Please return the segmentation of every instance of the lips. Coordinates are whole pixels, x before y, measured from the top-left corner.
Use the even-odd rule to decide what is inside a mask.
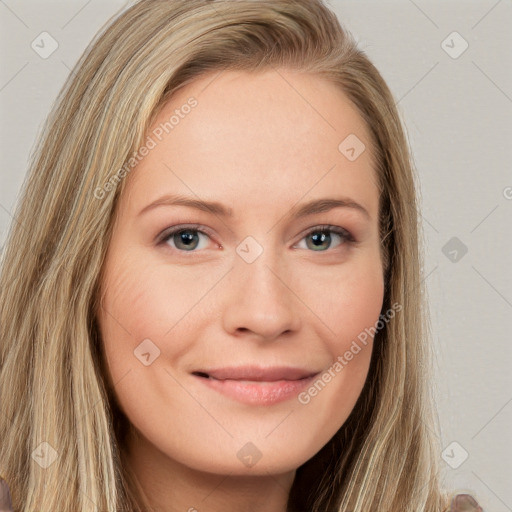
[[[254,406],[271,406],[291,399],[296,396],[308,386],[319,373],[302,368],[290,367],[270,367],[240,366],[227,368],[203,369],[192,372],[193,377],[199,384],[238,402]]]
[[[295,367],[288,367],[284,366],[276,367],[240,366],[238,367],[229,367],[210,369],[202,369],[191,372],[196,376],[218,380],[233,380],[263,382],[273,382],[286,380],[291,381],[306,379],[317,374],[318,372]]]

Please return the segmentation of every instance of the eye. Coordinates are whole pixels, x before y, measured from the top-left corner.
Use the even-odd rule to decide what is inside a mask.
[[[177,226],[165,231],[161,237],[159,243],[169,245],[174,249],[184,252],[197,252],[196,249],[203,249],[207,247],[207,243],[205,240],[201,245],[201,236],[210,238],[210,234],[205,227],[198,225],[190,226]],[[301,241],[306,240],[306,246],[299,246],[299,248],[305,248],[317,252],[325,252],[332,247],[334,234],[334,240],[338,239],[337,247],[348,243],[355,242],[354,237],[345,229],[340,227],[328,225],[323,225],[312,228],[308,231]]]
[[[205,248],[205,245],[199,247],[201,242],[199,234],[209,237],[209,234],[204,231],[200,230],[201,226],[194,225],[189,227],[183,226],[177,226],[166,231],[165,232],[160,240],[160,243],[170,245],[175,249],[186,252],[195,252],[194,250],[198,248],[201,249]]]
[[[340,227],[328,225],[324,225],[322,226],[318,226],[309,230],[305,237],[301,241],[306,239],[306,248],[310,249],[316,252],[327,252],[323,249],[327,249],[331,248],[334,233],[334,239],[338,238],[341,242],[337,245],[341,245],[355,241],[352,235],[346,230]]]

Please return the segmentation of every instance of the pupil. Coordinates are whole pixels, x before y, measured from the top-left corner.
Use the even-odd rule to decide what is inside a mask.
[[[317,232],[320,234],[316,234],[312,235],[314,246],[312,247],[316,248],[320,247],[321,249],[321,244],[325,242],[327,240],[329,243],[330,239],[330,235],[326,232]]]
[[[188,230],[186,231],[182,231],[178,233],[177,234],[179,240],[178,244],[176,244],[178,247],[179,243],[184,243],[185,248],[189,248],[194,244],[190,245],[190,243],[194,241],[194,236],[195,236],[192,231]]]

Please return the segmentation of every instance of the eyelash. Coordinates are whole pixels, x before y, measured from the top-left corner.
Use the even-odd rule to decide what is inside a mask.
[[[340,236],[342,240],[338,248],[347,244],[355,244],[357,241],[350,232],[343,228],[331,225],[319,225],[312,228],[306,232],[300,241],[309,236],[315,233],[324,232],[328,232],[336,234]],[[192,225],[181,225],[170,228],[161,235],[158,240],[158,245],[168,245],[167,242],[176,234],[183,231],[196,231],[205,235],[211,238],[211,234],[209,229],[201,225],[196,224]],[[172,249],[182,253],[196,253],[199,251],[185,251],[171,247]],[[310,251],[313,252],[329,252],[335,250],[336,249],[328,249],[325,251]]]

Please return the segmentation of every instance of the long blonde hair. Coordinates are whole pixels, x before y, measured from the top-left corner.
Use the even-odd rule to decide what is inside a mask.
[[[441,489],[438,463],[440,453],[435,434],[439,430],[431,393],[431,354],[425,295],[422,283],[421,240],[418,218],[414,167],[395,102],[383,78],[322,0],[141,0],[117,16],[100,31],[73,70],[47,122],[29,172],[4,251],[0,279],[0,472],[9,484],[15,508],[24,511],[89,511],[149,510],[141,489],[123,458],[123,442],[126,420],[116,408],[108,382],[95,314],[103,266],[117,204],[126,182],[118,172],[144,143],[150,125],[172,93],[207,71],[295,69],[328,79],[339,86],[356,107],[369,128],[380,190],[380,221],[386,285],[383,312],[398,302],[403,310],[376,335],[369,374],[361,396],[347,421],[323,449],[297,470],[289,501],[289,509],[319,512],[417,511],[436,512],[447,509],[448,495]]]

